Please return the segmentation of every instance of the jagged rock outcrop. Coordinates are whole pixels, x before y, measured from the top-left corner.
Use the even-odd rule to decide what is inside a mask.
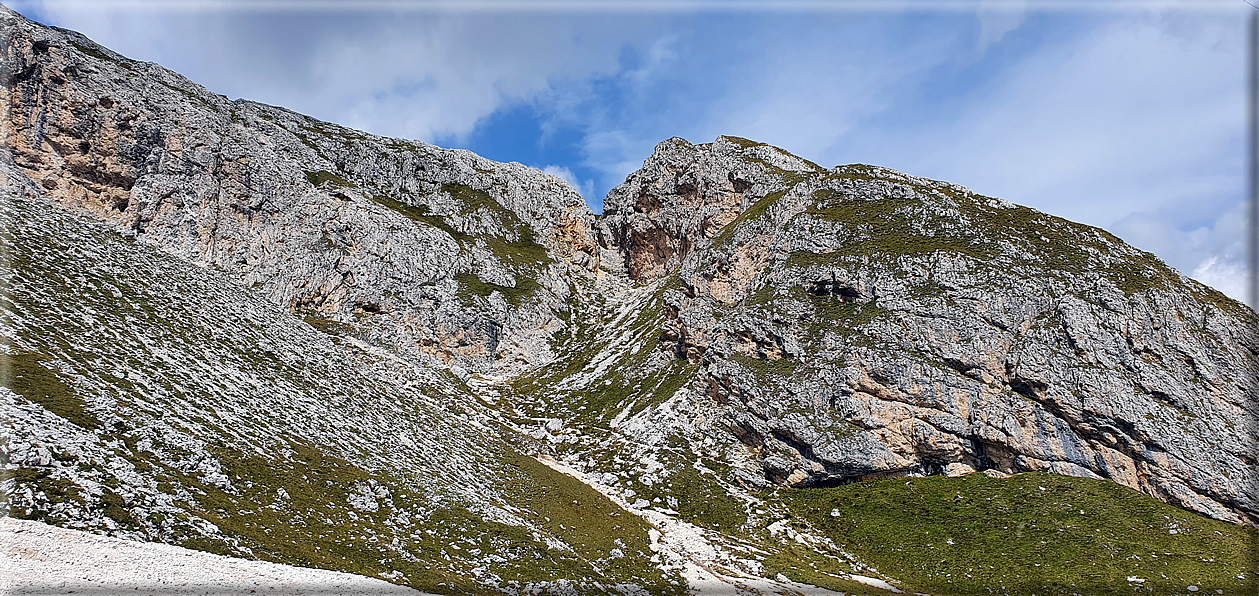
[[[625,183],[613,189],[606,200],[603,221],[605,238],[603,245],[615,248],[622,258],[628,275],[635,280],[650,281],[676,269],[696,243],[709,240],[758,199],[784,187],[784,182],[774,172],[809,172],[820,167],[773,147],[735,137],[719,137],[707,150],[697,151],[685,139],[673,138],[659,144],[642,169],[630,175]]]
[[[370,135],[246,100],[230,101],[158,65],[129,60],[74,32],[39,26],[6,9],[0,12],[4,58],[0,65],[0,117],[11,158],[51,199],[104,220],[173,255],[223,270],[245,285],[259,286],[276,304],[356,326],[368,338],[470,368],[514,370],[550,359],[550,337],[563,327],[573,276],[599,267],[593,216],[579,195],[560,179],[517,164],[495,163],[465,151]]]
[[[1234,522],[1256,523],[1253,386],[1259,361],[1255,313],[1098,229],[1072,223],[951,185],[870,166],[842,166],[830,170],[768,167],[761,160],[774,149],[720,138],[710,146],[665,141],[638,173],[608,196],[609,219],[626,231],[617,239],[633,274],[649,278],[676,271],[674,287],[663,292],[661,350],[702,365],[691,386],[708,398],[691,406],[707,412],[706,432],[725,431],[745,444],[763,469],[763,481],[801,486],[827,485],[877,475],[994,469],[1006,472],[1037,470],[1111,479],[1175,504]],[[739,171],[760,175],[741,198],[716,180],[754,178]],[[728,222],[719,232],[705,224],[714,220]]]
[[[669,138],[607,198],[599,217],[559,178],[459,151],[365,134],[270,106],[218,96],[157,65],[131,61],[72,32],[39,26],[0,6],[0,118],[6,151],[0,154],[0,316],[1,503],[17,516],[124,537],[365,574],[440,593],[682,593],[689,585],[764,594],[803,589],[796,580],[849,592],[896,585],[816,521],[862,522],[793,488],[834,486],[876,477],[1049,472],[1114,480],[1174,505],[1236,524],[1257,525],[1254,389],[1259,360],[1255,313],[1106,233],[946,184],[868,165],[823,168],[772,146],[730,136],[700,145]],[[1134,523],[1172,537],[1185,527],[1239,545],[1252,530],[1203,519],[1109,484],[1097,482],[1168,514]],[[1223,587],[1247,586],[1240,557],[1207,549],[1185,559]],[[1071,518],[1058,531],[1103,535]],[[1087,495],[1079,478],[1062,481],[1063,494]]]

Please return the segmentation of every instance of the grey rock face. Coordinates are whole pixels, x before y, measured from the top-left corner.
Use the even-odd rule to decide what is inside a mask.
[[[214,552],[352,572],[443,591],[542,593],[564,584],[583,593],[678,593],[680,584],[651,563],[647,529],[624,522],[613,540],[591,543],[588,527],[572,521],[590,512],[597,493],[538,463],[525,467],[511,428],[450,370],[415,363],[390,350],[354,338],[318,330],[215,270],[193,265],[121,236],[109,225],[65,212],[39,197],[40,189],[0,158],[0,302],[0,466],[0,501],[7,515],[136,540],[171,543]],[[545,516],[522,487],[547,489],[558,483],[574,501],[548,502]],[[633,559],[613,570],[597,572],[614,550]],[[600,586],[599,581],[626,585],[627,591]],[[30,578],[21,578],[15,588],[30,589]],[[111,584],[125,581],[104,571]]]
[[[691,387],[708,398],[690,403],[709,421],[695,430],[735,437],[759,463],[765,481],[800,486],[826,485],[879,475],[1039,470],[1110,479],[1211,517],[1250,524],[1259,520],[1254,491],[1255,402],[1249,398],[1259,366],[1255,313],[1098,229],[1072,223],[951,185],[868,166],[841,166],[828,171],[758,170],[778,179],[757,182],[767,198],[757,202],[735,200],[728,185],[678,184],[678,180],[711,180],[737,168],[742,148],[721,139],[711,145],[662,144],[641,171],[609,195],[609,217],[625,221],[621,248],[628,263],[657,263],[638,269],[641,277],[657,277],[672,263],[679,278],[664,294],[662,350],[702,366]],[[695,205],[728,205],[721,218],[730,223],[718,232],[704,232],[704,209]],[[642,223],[672,210],[698,214],[671,227]],[[649,195],[657,211],[637,212],[635,199]],[[635,241],[635,231],[650,227],[655,235],[650,243]],[[748,170],[762,165],[756,155],[743,155]],[[657,247],[684,247],[663,258]]]
[[[686,509],[686,495],[659,494],[671,481],[711,493],[765,485],[826,486],[874,476],[1039,470],[1112,479],[1168,502],[1231,522],[1257,524],[1254,389],[1259,364],[1256,314],[1106,233],[946,184],[871,166],[822,168],[771,146],[728,136],[702,146],[671,138],[607,198],[600,218],[563,181],[540,172],[422,143],[377,137],[261,104],[217,96],[160,66],[128,60],[75,33],[46,28],[0,9],[0,104],[3,108],[5,225],[21,235],[4,247],[25,259],[6,282],[23,301],[5,307],[5,356],[35,357],[86,395],[84,410],[116,431],[96,433],[9,390],[0,391],[4,417],[20,421],[2,453],[13,465],[37,467],[104,498],[106,487],[148,515],[131,537],[172,541],[189,536],[232,540],[190,504],[213,493],[262,500],[239,470],[259,454],[300,477],[307,447],[343,460],[346,484],[293,519],[328,508],[346,526],[365,519],[355,539],[399,561],[450,561],[430,517],[462,510],[462,538],[525,528],[532,554],[579,549],[581,515],[539,509],[509,484],[563,475],[515,452],[522,445],[550,452],[641,515],[647,507]],[[579,554],[595,571],[620,570],[604,587],[660,567],[646,528],[636,543]],[[449,572],[498,587],[508,561],[481,544],[454,557]],[[9,497],[21,506],[50,506],[71,525],[115,530],[113,518],[87,504],[47,503],[34,493]],[[267,508],[299,507],[297,484],[265,493]],[[60,264],[39,276],[39,252],[90,265],[84,273]],[[770,519],[746,490],[732,507]],[[40,299],[76,293],[93,296],[79,304]],[[679,587],[675,577],[659,573],[657,586]],[[713,548],[696,538],[687,552]]]
[[[55,201],[112,223],[146,243],[193,262],[223,269],[243,284],[260,288],[276,304],[354,326],[370,340],[477,370],[514,370],[550,359],[549,339],[561,326],[573,279],[599,267],[593,216],[580,197],[561,179],[515,164],[497,164],[466,151],[446,150],[416,142],[381,138],[248,101],[229,101],[157,65],[129,60],[73,32],[41,27],[8,10],[0,13],[4,59],[0,71],[5,141],[15,163]]]
[[[683,139],[673,138],[659,144],[642,169],[630,175],[625,183],[613,189],[605,201],[604,222],[608,231],[604,244],[616,248],[625,264],[629,276],[636,280],[654,280],[675,269],[697,243],[709,240],[755,202],[786,187],[776,172],[811,172],[821,168],[773,147],[734,137],[720,137],[701,151]]]

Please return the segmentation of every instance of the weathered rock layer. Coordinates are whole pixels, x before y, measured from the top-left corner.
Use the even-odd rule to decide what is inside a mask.
[[[363,571],[416,585],[448,586],[449,578],[521,592],[570,572],[588,588],[609,591],[648,569],[656,588],[681,589],[675,568],[663,573],[646,525],[597,493],[516,450],[548,451],[634,511],[702,520],[729,538],[758,523],[778,524],[749,488],[828,486],[876,476],[1044,471],[1109,479],[1217,519],[1257,526],[1254,389],[1259,363],[1256,313],[1106,233],[945,183],[860,164],[827,169],[765,144],[727,136],[704,146],[669,138],[608,197],[601,217],[556,176],[458,151],[363,133],[270,106],[218,96],[157,65],[129,60],[73,32],[41,26],[0,8],[0,112],[8,267],[2,356],[73,399],[56,403],[44,389],[13,382],[0,395],[13,427],[1,455],[32,482],[5,481],[6,502],[75,526],[164,541],[208,540],[237,554],[286,555],[270,530],[332,549],[341,543],[306,526],[326,509],[329,527],[362,524],[347,540],[378,558]],[[276,482],[300,479],[313,460],[347,485],[294,498]],[[253,525],[226,512],[256,502],[281,513]],[[533,570],[492,553],[508,548],[547,563]],[[720,558],[706,542],[690,541],[686,549]],[[663,492],[669,486],[693,488],[700,500]],[[102,223],[135,240],[103,239]],[[40,253],[87,265],[42,264]],[[91,497],[53,504],[58,491]],[[282,453],[259,472],[259,453]],[[342,564],[322,551],[309,564]],[[117,503],[145,515],[126,520]],[[444,541],[470,547],[451,556]]]
[[[757,455],[767,481],[801,486],[824,485],[877,475],[1041,470],[1111,479],[1171,502],[1224,520],[1256,523],[1253,386],[1259,350],[1255,313],[1105,232],[973,193],[965,188],[868,166],[842,166],[827,170],[797,161],[769,162],[779,150],[738,139],[721,138],[707,146],[666,140],[641,169],[608,195],[608,218],[631,275],[650,278],[671,270],[678,277],[664,293],[662,350],[703,366],[692,387],[707,394],[708,425],[725,429]]]
[[[147,243],[196,263],[219,268],[246,285],[259,286],[274,303],[345,323],[355,322],[374,340],[468,367],[512,370],[548,359],[548,340],[561,326],[573,278],[598,268],[593,216],[577,193],[559,179],[517,164],[497,164],[466,151],[441,149],[421,143],[377,137],[250,101],[229,101],[160,66],[127,59],[73,32],[39,26],[6,9],[0,15],[0,43],[3,47],[0,93],[5,144],[14,162],[56,202],[113,223]]]

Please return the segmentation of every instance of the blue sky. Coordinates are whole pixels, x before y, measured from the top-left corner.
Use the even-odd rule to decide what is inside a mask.
[[[1186,1],[1087,3],[1018,1],[881,3],[828,1],[779,3],[533,2],[282,1],[194,0],[189,2],[22,0],[8,5],[39,21],[77,30],[133,58],[159,62],[220,93],[269,103],[383,135],[411,138],[542,168],[569,180],[597,212],[607,191],[640,166],[657,142],[676,135],[699,144],[726,133],[768,142],[824,165],[868,163],[953,182],[1066,218],[1104,227],[1183,272],[1245,300],[1249,214],[1245,184],[1245,28],[1251,9],[1246,3]]]

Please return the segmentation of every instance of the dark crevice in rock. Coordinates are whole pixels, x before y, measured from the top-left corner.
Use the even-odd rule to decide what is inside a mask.
[[[808,461],[819,461],[811,445],[789,433],[778,430],[772,430],[770,434],[772,438],[789,447],[799,453],[801,457]]]
[[[943,361],[948,367],[964,375],[965,375],[975,368],[974,366],[962,362],[954,358],[944,357]]]
[[[861,291],[842,282],[833,279],[829,280],[820,280],[811,282],[806,291],[813,296],[838,298],[841,302],[852,303],[861,301],[863,295]]]

